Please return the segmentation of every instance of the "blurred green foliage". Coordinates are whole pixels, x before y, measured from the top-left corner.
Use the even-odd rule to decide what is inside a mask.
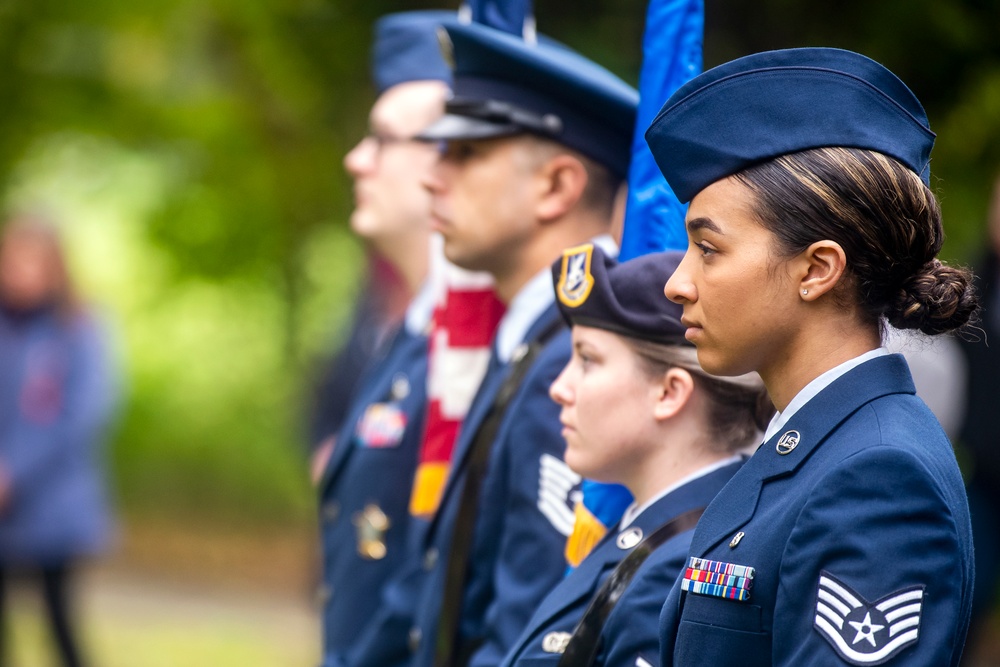
[[[340,165],[341,156],[363,132],[372,95],[367,68],[371,23],[380,13],[442,5],[384,0],[88,0],[0,0],[0,187],[7,208],[44,208],[64,223],[77,274],[87,293],[106,304],[119,325],[129,398],[112,452],[121,502],[133,512],[202,513],[265,521],[308,520],[312,500],[305,477],[303,428],[312,370],[331,347],[351,308],[365,256],[344,225],[351,204],[349,185]],[[940,137],[931,163],[949,234],[945,255],[971,262],[980,243],[988,193],[1000,162],[1000,0],[843,0],[819,4],[780,0],[707,0],[706,67],[755,50],[824,44],[859,50],[887,64],[915,89]],[[642,0],[537,1],[538,26],[635,82],[646,2]]]

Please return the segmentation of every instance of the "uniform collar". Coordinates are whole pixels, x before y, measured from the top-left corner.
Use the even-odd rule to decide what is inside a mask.
[[[435,294],[431,280],[426,280],[410,303],[405,314],[404,325],[407,332],[413,336],[426,335],[430,325],[435,306]]]
[[[626,509],[620,522],[619,531],[628,527],[653,505],[675,490],[695,480],[705,476],[717,470],[740,461],[743,457],[739,454],[720,460],[701,468],[671,485],[640,506],[633,503]]]
[[[800,410],[789,417],[782,435],[775,434],[761,446],[721,493],[713,501],[697,526],[692,543],[691,555],[701,556],[723,539],[728,539],[738,527],[744,525],[753,515],[763,485],[773,479],[794,473],[840,424],[868,403],[885,396],[895,394],[915,394],[915,389],[906,362],[900,354],[879,355],[855,367],[829,384]],[[778,448],[777,443],[784,443],[784,448]]]
[[[797,393],[785,410],[774,415],[765,432],[763,442],[766,442],[785,426],[795,413],[824,389],[840,377],[861,364],[872,359],[890,354],[884,347],[879,347],[849,360],[825,372],[813,380]]]

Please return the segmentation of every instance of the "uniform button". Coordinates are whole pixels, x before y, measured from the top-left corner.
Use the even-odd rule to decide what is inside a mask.
[[[422,637],[422,631],[417,627],[412,627],[408,634],[408,648],[412,653],[416,653],[419,648]]]
[[[432,571],[438,560],[439,554],[438,550],[432,546],[425,552],[424,557],[423,566],[426,571]]]
[[[339,518],[340,512],[340,504],[336,501],[331,501],[324,504],[322,512],[324,519],[328,522],[334,522]]]

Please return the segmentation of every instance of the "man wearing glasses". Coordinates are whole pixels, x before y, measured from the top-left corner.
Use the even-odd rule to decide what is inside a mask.
[[[340,432],[325,445],[330,449],[318,480],[323,554],[321,591],[324,660],[346,648],[362,630],[376,610],[383,582],[402,565],[415,524],[407,511],[424,428],[428,353],[427,331],[434,303],[427,285],[430,227],[430,196],[421,185],[421,177],[437,160],[436,148],[412,138],[441,116],[451,74],[440,55],[436,31],[441,22],[454,21],[454,12],[409,12],[385,16],[376,24],[372,71],[379,95],[370,113],[370,132],[344,158],[345,167],[354,182],[355,206],[350,218],[351,229],[393,267],[413,297],[401,325],[380,344],[357,385]]]

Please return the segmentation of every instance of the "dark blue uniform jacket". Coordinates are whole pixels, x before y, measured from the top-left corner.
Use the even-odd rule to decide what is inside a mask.
[[[946,666],[958,664],[969,621],[973,577],[972,542],[967,501],[951,444],[927,407],[916,397],[909,371],[901,355],[889,355],[866,361],[834,381],[793,415],[781,431],[764,444],[714,500],[697,526],[690,550],[693,556],[755,568],[750,599],[743,602],[673,589],[661,617],[663,665],[738,667],[867,664]]]
[[[570,335],[564,329],[551,338],[539,354],[510,403],[491,451],[482,491],[464,593],[460,641],[481,644],[470,664],[498,665],[546,594],[562,579],[565,571],[564,544],[572,525],[572,494],[579,480],[561,461],[564,449],[558,407],[547,394],[549,386],[570,358]],[[471,442],[511,367],[498,362],[495,355],[465,419],[455,446],[451,473],[437,514],[424,537],[421,554],[384,590],[377,618],[346,655],[325,664],[355,667],[388,667],[396,665],[431,665],[446,576],[447,558],[466,475]],[[532,341],[560,317],[552,305],[531,326],[524,339]]]
[[[321,501],[320,514],[323,545],[323,611],[324,655],[342,651],[352,644],[378,609],[380,592],[386,581],[404,566],[415,551],[414,533],[421,522],[409,516],[408,505],[422,437],[426,406],[427,336],[410,333],[402,326],[382,358],[377,358],[361,381],[320,486]],[[383,516],[387,524],[379,525]]]
[[[458,642],[482,643],[468,664],[496,666],[513,644],[544,597],[562,579],[565,572],[564,544],[572,525],[572,495],[580,480],[561,460],[565,449],[559,418],[560,407],[548,396],[549,387],[569,360],[571,346],[569,329],[563,329],[548,341],[532,365],[507,410],[491,452],[481,496],[466,579]],[[418,605],[418,623],[420,638],[415,664],[428,667],[433,664],[434,646],[446,577],[447,557],[462,496],[471,441],[509,370],[509,365],[493,367],[484,380],[459,434],[452,470],[439,511],[428,532],[425,554],[427,576]],[[529,329],[525,341],[531,341],[561,316],[553,305]]]
[[[669,539],[645,560],[606,620],[601,637],[602,646],[595,665],[636,665],[639,657],[654,666],[659,660],[658,620],[664,601],[685,565],[693,530],[688,530]],[[622,548],[618,543],[621,527],[606,536],[577,568],[547,596],[504,661],[504,667],[556,666],[562,656],[545,643],[546,638],[556,633],[572,634],[598,590],[615,568],[637,545]],[[706,507],[742,465],[742,461],[725,466],[672,491],[648,507],[624,531],[640,529],[646,538],[661,526],[690,510]]]

